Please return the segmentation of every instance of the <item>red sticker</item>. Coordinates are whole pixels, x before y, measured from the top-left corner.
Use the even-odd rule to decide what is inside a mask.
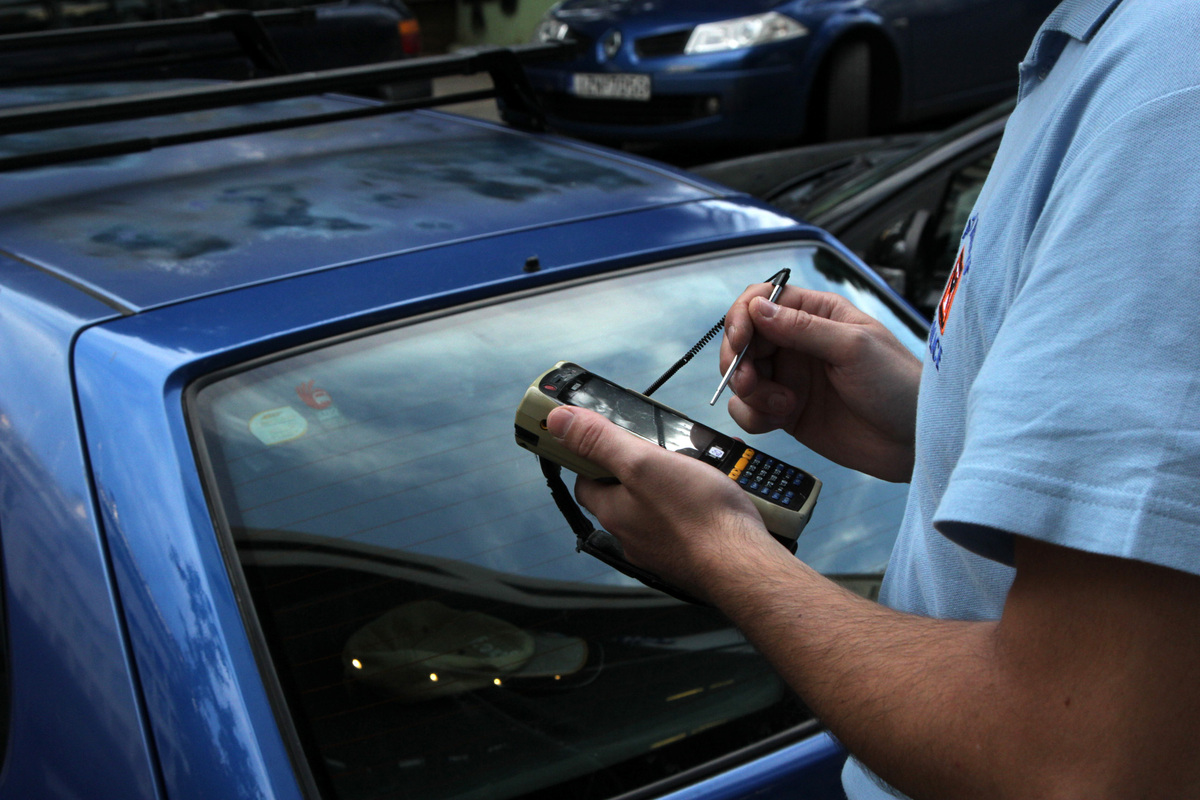
[[[328,393],[324,389],[316,388],[314,380],[310,380],[297,386],[296,391],[298,395],[307,406],[318,411],[326,409],[333,405],[332,399]]]

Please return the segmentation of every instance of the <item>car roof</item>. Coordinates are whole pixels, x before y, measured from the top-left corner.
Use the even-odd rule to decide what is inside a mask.
[[[488,123],[431,111],[277,130],[0,175],[0,252],[78,286],[127,314],[241,287],[481,237],[717,197],[719,188],[652,163],[552,137],[531,136]],[[300,98],[182,114],[187,125],[244,123],[258,117],[320,112],[363,101],[328,96]],[[88,140],[102,127],[112,136],[166,124],[161,118],[5,136],[0,146],[12,152]]]
[[[854,174],[844,181],[828,189],[809,206],[806,218],[817,224],[833,226],[846,217],[874,204],[902,187],[916,175],[920,175],[933,166],[942,164],[984,143],[999,138],[1016,101],[1015,97],[998,103],[959,122],[914,148],[875,165],[866,171]],[[784,186],[772,191],[765,199],[774,202],[789,190]]]

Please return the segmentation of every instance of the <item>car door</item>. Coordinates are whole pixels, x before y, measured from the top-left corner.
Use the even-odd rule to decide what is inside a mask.
[[[1039,26],[1055,3],[1044,0],[884,0],[877,5],[892,20],[893,26],[905,32],[909,44],[908,61],[905,65],[906,85],[911,107],[918,112],[928,112],[969,102],[981,104],[998,99],[1015,90],[1018,65]]]

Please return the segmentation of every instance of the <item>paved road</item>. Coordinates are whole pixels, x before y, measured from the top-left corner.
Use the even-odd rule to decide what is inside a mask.
[[[434,79],[434,93],[438,96],[468,91],[491,88],[491,80],[488,74],[466,76],[454,76]],[[481,101],[445,106],[446,110],[465,115],[493,121],[500,121],[494,98]]]

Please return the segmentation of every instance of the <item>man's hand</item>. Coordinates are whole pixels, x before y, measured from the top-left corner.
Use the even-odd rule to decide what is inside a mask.
[[[788,287],[775,305],[763,296],[770,288],[761,284],[748,288],[728,311],[720,365],[723,372],[748,341],[751,349],[731,381],[736,396],[729,401],[730,414],[744,430],[755,434],[781,427],[818,453],[841,464],[889,480],[908,481],[912,471],[917,393],[922,365],[884,326],[838,295]]]
[[[728,478],[704,463],[643,441],[594,412],[568,406],[554,409],[547,420],[549,431],[571,451],[608,470],[619,480],[618,486],[578,479],[575,492],[581,504],[597,517],[603,527],[618,538],[629,561],[656,574],[698,598],[706,598],[708,585],[719,580],[718,573],[763,558],[762,553],[792,557],[769,536],[755,507],[741,488]]]

